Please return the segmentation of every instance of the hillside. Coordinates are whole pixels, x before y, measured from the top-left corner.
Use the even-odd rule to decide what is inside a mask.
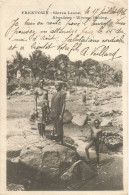
[[[112,61],[111,60],[109,61],[104,62],[111,67],[116,70],[122,70],[122,62],[123,61],[119,60]]]

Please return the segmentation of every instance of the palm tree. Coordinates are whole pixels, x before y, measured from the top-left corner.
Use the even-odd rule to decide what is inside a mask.
[[[43,52],[39,50],[35,50],[30,56],[29,54],[29,67],[31,68],[32,72],[33,75],[36,80],[37,76],[41,77],[45,77],[46,75],[47,65],[48,67],[49,61],[49,57],[48,57],[43,53],[41,53]]]
[[[14,73],[16,74],[18,70],[21,72],[21,76],[25,76],[25,72],[27,71],[25,71],[28,65],[28,59],[23,57],[20,52],[16,51],[16,55],[14,57],[13,55],[13,60],[11,64],[12,64]]]
[[[38,53],[34,51],[35,52],[31,52],[33,53],[29,55],[29,66],[32,71],[33,77],[36,79],[37,76],[39,71],[39,68],[38,64],[39,66],[38,62],[39,58],[41,54],[42,53]]]

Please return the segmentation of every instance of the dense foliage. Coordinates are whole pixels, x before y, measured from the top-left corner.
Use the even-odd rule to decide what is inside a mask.
[[[74,62],[70,61],[69,57],[67,55],[61,54],[54,58],[56,59],[51,59],[50,56],[47,56],[39,50],[36,50],[30,54],[28,58],[23,57],[20,52],[17,52],[11,61],[7,61],[7,78],[8,84],[12,85],[14,84],[28,89],[29,88],[33,86],[36,86],[37,82],[37,80],[42,78],[52,80],[61,80],[66,81],[66,82],[70,80],[76,85],[83,85],[81,84],[88,86],[88,84],[96,86],[101,86],[112,85],[116,84],[121,85],[122,83],[122,71],[120,70],[117,71],[107,64],[101,63],[92,59],[88,59],[84,61],[79,60]],[[20,74],[19,76],[17,75]]]

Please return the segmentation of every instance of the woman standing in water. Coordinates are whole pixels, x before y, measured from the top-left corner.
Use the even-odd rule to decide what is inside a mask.
[[[35,101],[36,111],[38,114],[37,122],[39,133],[39,134],[41,137],[42,138],[45,134],[45,126],[47,122],[49,110],[48,92],[47,90],[43,88],[44,82],[44,80],[40,80],[39,84],[39,88],[36,88],[34,95],[35,93]]]

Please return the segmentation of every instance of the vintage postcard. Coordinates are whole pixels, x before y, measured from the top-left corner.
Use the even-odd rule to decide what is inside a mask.
[[[0,194],[89,194],[87,195],[102,194],[127,195],[128,169],[127,157],[128,149],[127,131],[128,127],[127,120],[127,111],[128,60],[127,52],[128,20],[127,0],[49,0],[0,0],[0,42],[0,90],[1,94],[0,135]]]

